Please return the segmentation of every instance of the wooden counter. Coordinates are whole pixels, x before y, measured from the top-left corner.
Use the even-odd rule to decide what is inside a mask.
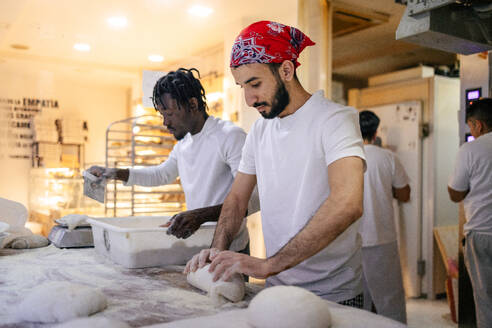
[[[234,309],[246,308],[250,300],[262,287],[246,283],[246,297],[241,303],[229,303],[217,309],[205,293],[189,285],[182,273],[183,266],[172,266],[159,268],[127,269],[116,264],[96,253],[93,248],[71,249],[59,249],[52,245],[43,248],[23,251],[0,248],[0,328],[29,327],[51,327],[56,324],[47,324],[20,322],[13,314],[17,305],[33,288],[50,281],[68,281],[98,288],[108,297],[108,309],[94,315],[107,317],[126,322],[133,327],[169,322],[181,319],[213,314]]]

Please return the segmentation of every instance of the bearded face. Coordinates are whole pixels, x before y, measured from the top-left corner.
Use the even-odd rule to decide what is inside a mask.
[[[270,112],[261,112],[262,116],[267,119],[272,119],[278,116],[287,106],[290,102],[289,94],[286,88],[284,83],[279,79],[277,79],[277,87],[273,98],[270,102],[271,104],[271,108]]]

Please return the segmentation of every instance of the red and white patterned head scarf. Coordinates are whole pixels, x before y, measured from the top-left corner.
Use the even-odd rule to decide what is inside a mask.
[[[232,48],[230,66],[235,67],[245,64],[258,63],[281,63],[285,60],[291,60],[297,68],[300,64],[297,59],[304,48],[315,44],[311,39],[298,29],[278,23],[269,21],[260,21],[250,25],[243,30],[236,39]]]

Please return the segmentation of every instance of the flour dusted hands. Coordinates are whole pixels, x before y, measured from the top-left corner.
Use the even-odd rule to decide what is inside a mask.
[[[214,282],[220,279],[228,282],[236,273],[243,274],[260,279],[266,278],[271,275],[279,272],[274,269],[268,259],[262,259],[235,252],[231,251],[221,251],[215,247],[210,249],[204,249],[193,257],[187,264],[183,273],[187,274],[205,266],[209,262],[211,262],[208,272],[213,273],[213,280]]]
[[[115,168],[108,168],[100,166],[91,166],[87,171],[93,175],[97,177],[99,177],[107,179],[116,179],[117,175],[117,169]]]
[[[220,252],[220,250],[216,248],[213,248],[209,249],[205,249],[201,250],[198,254],[194,255],[191,260],[188,261],[185,268],[183,272],[184,274],[188,274],[190,272],[194,272],[199,268],[201,268],[205,266],[209,261],[210,257],[214,256]]]
[[[221,280],[228,281],[237,273],[244,274],[259,279],[264,279],[271,275],[280,272],[277,270],[273,269],[268,259],[262,259],[247,255],[231,251],[222,251],[210,256],[211,264],[208,271],[213,272],[213,281]]]

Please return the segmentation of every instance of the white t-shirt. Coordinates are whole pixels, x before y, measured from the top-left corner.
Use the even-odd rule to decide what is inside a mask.
[[[294,113],[284,118],[265,119],[261,118],[256,121],[246,139],[239,171],[246,174],[256,175],[262,215],[262,223],[267,257],[271,257],[276,253],[306,225],[330,194],[327,167],[333,162],[344,157],[355,156],[365,159],[360,134],[357,110],[342,106],[325,99],[322,92],[318,91],[310,97],[306,103]],[[361,261],[360,250],[361,244],[357,221],[323,250],[292,268],[267,279],[268,285],[295,285],[308,289],[324,298],[334,301],[346,300],[357,296],[361,291]]]
[[[450,177],[448,186],[457,191],[463,191],[470,190],[464,200],[464,204],[465,214],[467,222],[464,226],[465,233],[472,231],[492,234],[492,131],[482,136],[471,142],[465,143],[460,147],[457,155],[454,173]]]
[[[129,179],[126,185],[157,186],[172,183],[179,175],[186,199],[187,209],[189,210],[222,204],[230,190],[239,165],[246,134],[241,128],[228,121],[209,116],[200,132],[194,135],[188,134],[175,145],[167,160],[159,165],[140,169],[130,169]],[[244,223],[235,243],[242,245],[230,249],[240,250],[247,246],[248,238],[247,230]]]
[[[365,247],[386,244],[397,240],[393,208],[393,198],[392,187],[399,189],[405,187],[408,183],[408,177],[402,165],[394,153],[386,149],[372,145],[365,145],[364,148],[366,156],[367,169],[364,176],[364,213],[360,220],[360,224],[359,231],[362,237],[362,245]]]

